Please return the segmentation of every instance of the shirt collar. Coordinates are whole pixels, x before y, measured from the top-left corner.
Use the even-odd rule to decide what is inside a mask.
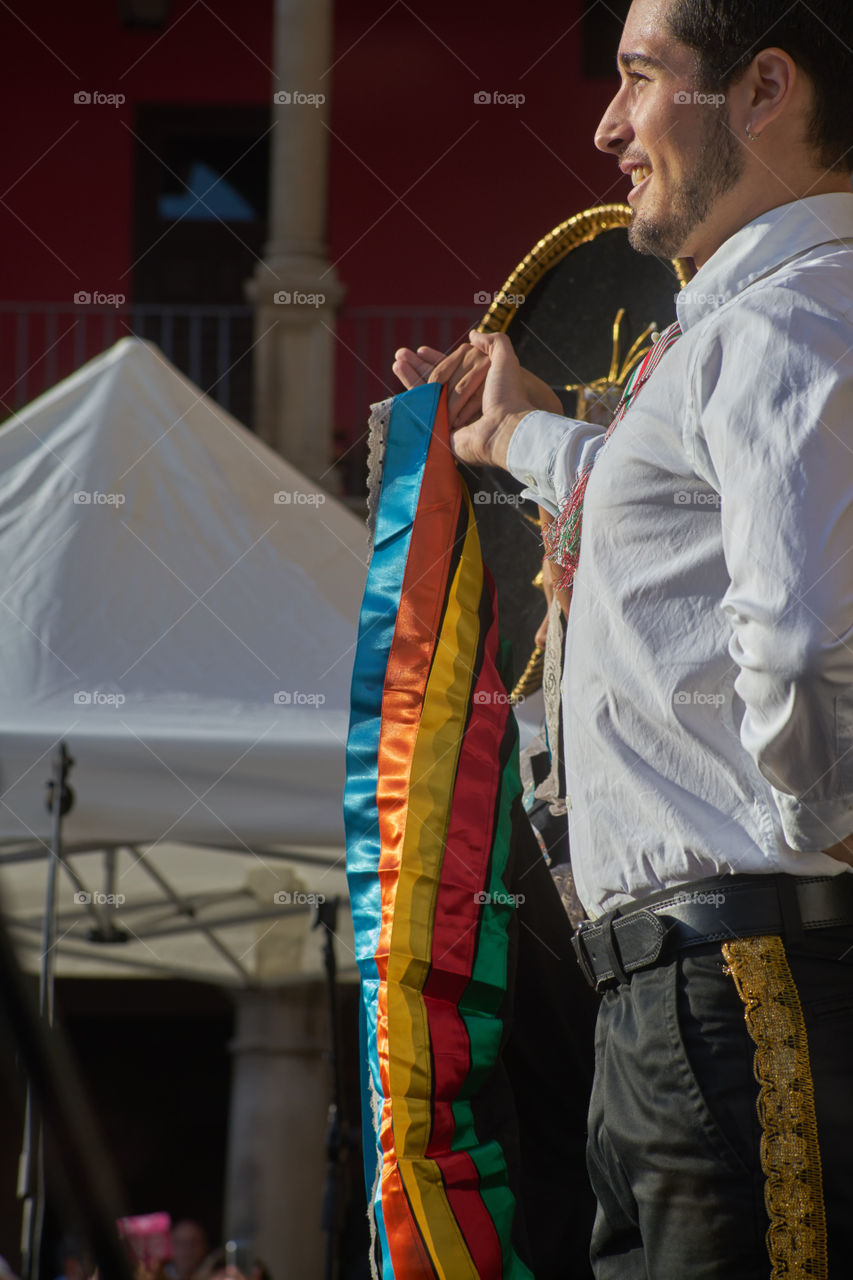
[[[734,233],[708,260],[676,298],[676,311],[681,328],[685,331],[758,279],[770,273],[786,261],[821,244],[853,240],[853,194],[837,192],[799,199],[767,211]]]

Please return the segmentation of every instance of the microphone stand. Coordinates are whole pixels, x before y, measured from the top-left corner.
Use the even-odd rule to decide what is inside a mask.
[[[327,1171],[322,1205],[321,1224],[325,1237],[323,1280],[334,1280],[337,1274],[342,1200],[343,1162],[348,1150],[352,1145],[352,1135],[344,1130],[342,1123],[340,1053],[334,936],[336,932],[339,900],[335,897],[317,904],[312,928],[323,927],[325,931],[323,949],[327,988],[330,1034],[329,1062],[331,1075],[331,1100],[328,1112],[326,1140]]]
[[[98,1136],[94,1121],[60,1028],[54,1025],[54,952],[57,874],[62,858],[61,822],[75,799],[66,779],[73,763],[63,741],[54,757],[52,778],[47,782],[47,806],[53,817],[52,846],[48,873],[38,1007],[32,1000],[9,937],[0,902],[0,1044],[10,1047],[6,1066],[10,1068],[16,1052],[28,1080],[24,1140],[19,1169],[19,1195],[23,1200],[22,1242],[23,1274],[30,1280],[39,1280],[40,1254],[46,1179],[65,1207],[74,1206],[76,1218],[86,1227],[102,1280],[133,1280],[129,1262],[114,1225],[121,1212],[116,1203],[117,1178]]]
[[[39,987],[39,1017],[51,1028],[54,1020],[54,978],[55,968],[54,941],[56,929],[56,889],[59,867],[62,860],[62,818],[73,808],[74,796],[66,781],[74,763],[63,740],[59,745],[53,760],[53,775],[46,784],[46,806],[52,817],[51,849],[47,867],[45,905],[42,934],[42,951]],[[44,1137],[42,1123],[33,1095],[32,1082],[28,1081],[26,1097],[23,1144],[19,1162],[18,1195],[22,1202],[21,1250],[23,1274],[30,1280],[38,1280],[45,1208],[44,1167]]]

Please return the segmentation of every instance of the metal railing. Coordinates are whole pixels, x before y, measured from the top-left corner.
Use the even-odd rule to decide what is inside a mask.
[[[144,304],[110,306],[49,303],[0,302],[0,407],[9,415],[130,333],[155,342],[167,358],[204,389],[225,409],[242,418],[251,415],[251,350],[253,327],[253,309],[249,306],[195,306]]]
[[[367,445],[366,429],[369,405],[399,392],[402,388],[392,373],[393,353],[399,348],[427,345],[443,351],[451,350],[465,339],[469,328],[479,320],[478,314],[469,307],[386,306],[342,307],[336,321],[335,408],[337,468],[342,488],[347,495],[360,496],[365,492]]]
[[[391,373],[394,351],[402,346],[416,348],[422,345],[428,345],[440,350],[449,351],[464,340],[470,327],[478,318],[469,307],[420,307],[371,306],[342,308],[337,318],[338,368],[351,366],[352,402],[361,409],[371,401],[400,390]]]
[[[252,427],[252,367],[255,315],[252,306],[125,304],[118,306],[62,303],[0,302],[0,417],[6,418],[130,333],[155,343],[167,358],[216,401],[246,425]],[[474,307],[383,306],[343,307],[336,317],[334,440],[344,490],[357,494],[363,489],[364,432],[369,404],[401,390],[390,370],[395,350],[402,346],[415,348],[423,344],[451,351],[480,317]]]

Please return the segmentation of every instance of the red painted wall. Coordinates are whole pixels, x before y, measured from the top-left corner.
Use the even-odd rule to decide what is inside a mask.
[[[332,98],[329,245],[351,305],[373,303],[466,305],[477,289],[498,287],[505,273],[542,232],[581,206],[625,195],[625,182],[591,144],[593,130],[613,87],[612,81],[582,81],[577,24],[582,0],[570,0],[558,9],[543,3],[522,8],[516,0],[493,0],[487,8],[436,0],[427,15],[402,0],[339,0],[335,7],[334,62],[322,87]],[[173,0],[168,27],[155,33],[120,27],[115,0],[88,0],[77,6],[61,0],[14,0],[0,11],[0,32],[6,55],[0,93],[5,130],[0,234],[5,252],[1,293],[4,298],[64,301],[79,287],[119,292],[129,266],[134,102],[263,103],[269,100],[272,35],[272,0]],[[74,104],[80,90],[126,95],[120,107]],[[526,95],[522,106],[474,104],[477,91]]]
[[[625,199],[627,182],[592,146],[593,131],[615,86],[615,76],[590,81],[581,75],[581,0],[561,4],[494,0],[486,7],[436,0],[425,10],[407,0],[335,0],[333,56],[329,73],[318,85],[299,85],[303,92],[323,92],[331,97],[328,247],[345,291],[345,308],[368,306],[462,308],[451,326],[385,321],[360,330],[346,310],[338,320],[335,422],[339,453],[361,432],[366,402],[398,389],[390,374],[391,351],[404,341],[451,345],[484,312],[475,295],[496,290],[538,237],[573,212],[604,200]],[[132,301],[133,127],[138,104],[270,104],[273,0],[171,0],[169,24],[157,31],[122,28],[117,1],[13,0],[0,8],[0,36],[6,56],[0,98],[5,134],[0,232],[4,261],[0,300],[71,303],[77,291],[123,294]],[[85,352],[72,351],[74,317],[52,354],[21,378],[57,333],[33,320],[25,356],[15,356],[15,320],[8,316],[0,325],[0,398],[10,406],[30,398],[112,337],[87,336]],[[125,95],[119,106],[73,101],[80,92]],[[477,103],[476,94],[523,95],[524,101]],[[357,490],[362,466],[355,453],[345,484]]]
[[[135,102],[268,102],[273,19],[270,0],[204,0],[172,0],[170,24],[161,31],[130,30],[119,25],[116,0],[86,0],[76,5],[60,0],[13,0],[0,11],[0,37],[5,54],[0,100],[4,129],[3,167],[6,208],[0,204],[0,239],[5,253],[0,297],[6,300],[70,301],[78,289],[130,294],[128,270],[131,264],[132,130]],[[94,91],[126,95],[124,105],[75,104],[74,94]]]
[[[332,129],[330,245],[350,303],[435,303],[469,305],[475,291],[499,288],[509,271],[541,235],[573,212],[602,200],[625,199],[627,184],[614,165],[594,150],[593,131],[614,89],[615,80],[583,81],[580,72],[579,21],[583,0],[568,0],[560,5],[493,0],[487,5],[464,5],[455,0],[441,0],[426,7],[385,0],[338,0],[336,7]],[[473,96],[479,91],[526,95],[524,105],[476,105]]]
[[[349,492],[360,492],[364,470],[365,405],[400,390],[390,371],[394,347],[424,342],[445,349],[458,343],[486,309],[475,295],[496,292],[519,261],[542,235],[574,212],[599,202],[625,199],[628,185],[613,163],[593,148],[594,129],[616,86],[615,47],[607,52],[613,76],[589,81],[582,78],[581,0],[561,4],[492,0],[486,7],[441,0],[425,8],[400,0],[336,0],[335,57],[331,119],[330,250],[350,306],[451,307],[463,309],[443,326],[426,318],[420,325],[388,317],[357,325],[344,311],[339,318],[335,415],[344,482]],[[491,104],[475,102],[477,93],[492,94]],[[517,98],[515,103],[493,101],[496,93]]]

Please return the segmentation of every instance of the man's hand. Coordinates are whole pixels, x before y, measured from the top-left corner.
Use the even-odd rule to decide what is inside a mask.
[[[469,335],[472,347],[487,356],[489,363],[482,394],[482,412],[480,417],[452,431],[451,442],[455,455],[463,462],[474,465],[488,465],[506,467],[507,450],[511,437],[522,418],[535,408],[526,395],[522,370],[509,339],[503,334],[482,334],[473,332]]]
[[[448,386],[448,411],[451,430],[471,423],[482,415],[482,391],[490,366],[489,355],[471,343],[465,343],[447,357],[431,347],[421,346],[415,351],[403,347],[395,353],[393,371],[407,389],[429,382],[438,381]],[[544,381],[522,368],[521,372],[526,398],[532,408],[563,414],[563,409],[559,398]]]
[[[482,390],[489,368],[488,357],[466,342],[447,357],[435,349],[422,346],[416,352],[403,348],[396,352],[393,371],[407,389],[428,382],[439,382],[447,385],[447,401],[450,426],[454,428],[475,420],[481,415]]]
[[[829,848],[823,851],[829,856],[841,862],[847,863],[848,865],[853,866],[853,835]]]

